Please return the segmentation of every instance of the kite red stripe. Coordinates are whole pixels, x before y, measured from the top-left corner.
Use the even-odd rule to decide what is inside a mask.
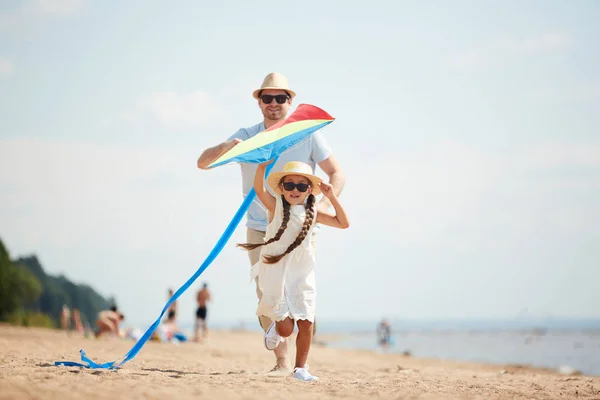
[[[308,104],[300,104],[294,112],[286,119],[277,123],[269,128],[265,130],[265,132],[277,129],[287,124],[299,121],[312,120],[329,120],[333,121],[335,119],[325,111],[315,106]]]

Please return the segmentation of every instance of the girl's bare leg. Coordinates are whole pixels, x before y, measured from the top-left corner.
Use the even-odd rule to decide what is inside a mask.
[[[306,320],[298,320],[297,323],[299,332],[298,333],[296,341],[296,359],[295,368],[304,368],[307,360],[310,347],[312,339],[313,331],[313,325],[310,321]]]
[[[293,320],[289,317],[281,321],[277,322],[276,323],[276,330],[279,335],[286,338],[290,336],[293,332],[294,328],[294,320]]]

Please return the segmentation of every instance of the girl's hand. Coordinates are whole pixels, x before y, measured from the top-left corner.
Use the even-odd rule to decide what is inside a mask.
[[[335,198],[335,194],[333,190],[333,186],[331,184],[324,182],[319,182],[319,187],[324,196],[328,198],[329,199]]]
[[[259,166],[264,167],[265,167],[270,164],[274,162],[274,158],[270,160],[259,164]]]

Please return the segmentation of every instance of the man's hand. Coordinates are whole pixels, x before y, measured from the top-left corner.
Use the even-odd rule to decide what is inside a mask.
[[[235,138],[227,142],[226,151],[228,151],[235,147],[238,144],[242,142],[242,140],[238,138]]]
[[[208,165],[209,165],[237,145],[243,141],[239,138],[235,138],[228,141],[223,142],[218,145],[205,150],[199,158],[197,162],[198,168],[203,169],[208,169]]]

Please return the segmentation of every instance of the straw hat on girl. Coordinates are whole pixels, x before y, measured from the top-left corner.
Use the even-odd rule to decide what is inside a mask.
[[[274,193],[281,195],[283,193],[281,185],[280,186],[281,179],[288,175],[296,175],[303,176],[309,180],[312,188],[312,194],[316,196],[321,193],[319,185],[322,181],[322,179],[312,174],[312,169],[308,164],[301,162],[293,161],[285,164],[283,170],[280,172],[270,174],[267,179],[268,184]]]

